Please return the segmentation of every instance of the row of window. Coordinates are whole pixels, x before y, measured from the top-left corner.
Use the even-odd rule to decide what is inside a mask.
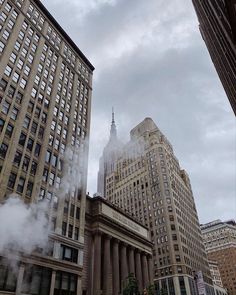
[[[27,187],[26,184],[26,179],[23,177],[19,177],[18,183],[16,189],[17,192],[22,194],[24,190],[25,187],[26,185],[26,191],[25,192],[26,196],[31,197],[33,189],[33,182],[29,181],[28,180]],[[9,177],[7,186],[13,190],[15,190],[14,189],[16,182],[17,176],[16,174],[12,172]]]

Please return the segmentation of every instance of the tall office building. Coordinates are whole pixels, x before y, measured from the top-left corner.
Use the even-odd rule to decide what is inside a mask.
[[[204,1],[196,0],[192,0],[197,14],[200,25],[200,31],[205,42],[211,57],[224,88],[234,112],[236,115],[236,0],[208,0]]]
[[[236,295],[236,224],[234,220],[227,221],[223,222],[220,220],[215,220],[217,221],[210,222],[201,226],[202,233],[205,246],[209,260],[217,261],[223,285],[227,290],[229,295]]]
[[[153,251],[154,263],[154,278],[157,290],[163,294],[183,294],[192,295],[196,294],[196,283],[193,278],[195,272],[202,271],[206,287],[207,294],[214,294],[209,268],[202,240],[200,228],[196,209],[189,178],[186,172],[180,168],[179,163],[174,154],[172,146],[155,124],[152,119],[147,118],[130,131],[130,142],[125,145],[120,151],[120,155],[115,163],[113,171],[109,174],[105,175],[106,193],[105,198],[131,214],[148,226],[151,233],[151,238],[154,245]]]
[[[43,5],[41,1],[31,0],[0,0],[0,202],[4,203],[11,193],[17,193],[25,203],[30,203],[47,198],[51,205],[50,221],[55,232],[50,235],[51,248],[47,256],[38,252],[33,252],[30,256],[23,255],[19,264],[19,271],[17,275],[12,272],[4,258],[0,258],[0,291],[8,291],[27,294],[81,294],[81,284],[84,244],[84,234],[88,145],[87,140],[89,136],[92,81],[93,66]],[[72,151],[83,150],[83,157],[80,157],[80,184],[75,182],[61,199],[58,198],[57,191],[66,172],[64,168],[68,163],[64,162],[66,148]]]

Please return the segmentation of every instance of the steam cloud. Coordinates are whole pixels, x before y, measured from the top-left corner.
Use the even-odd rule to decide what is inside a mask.
[[[46,214],[46,207],[44,202],[37,204],[32,204],[27,206],[24,202],[15,196],[11,196],[3,205],[0,205],[0,252],[12,250],[22,251],[28,254],[30,253],[37,247],[43,248],[46,247],[48,239],[48,222]]]
[[[49,200],[45,199],[36,203],[29,204],[25,204],[18,195],[10,195],[8,199],[4,203],[0,204],[0,256],[2,253],[10,259],[10,251],[22,252],[26,254],[30,254],[37,248],[41,248],[45,249],[47,246],[49,233],[50,233],[49,221],[50,219],[48,215],[50,212]],[[85,159],[84,147],[86,143],[85,141],[80,148],[68,148],[63,156],[63,175],[59,189],[54,189],[54,194],[60,199],[64,199],[71,189],[77,189],[81,184],[81,170],[83,167],[83,162]]]

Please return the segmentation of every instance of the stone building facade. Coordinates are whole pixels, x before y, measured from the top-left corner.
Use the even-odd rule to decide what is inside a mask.
[[[197,14],[200,25],[199,24],[200,31],[205,42],[211,57],[229,100],[229,101],[236,116],[236,7],[236,0],[207,0],[203,1],[199,0],[192,0]]]
[[[132,273],[137,280],[140,293],[146,288],[153,284],[152,261],[152,245],[149,234],[148,228],[135,219],[107,201],[104,198],[98,197],[93,198],[87,197],[86,216],[85,239],[86,249],[84,259],[83,289],[88,291],[83,293],[93,295],[100,294],[119,295],[126,285],[128,275]]]
[[[204,248],[196,209],[190,182],[188,175],[180,166],[178,161],[174,154],[172,146],[155,124],[151,118],[147,118],[130,131],[131,140],[121,149],[119,157],[114,166],[115,168],[111,174],[106,176],[106,193],[105,198],[138,219],[149,228],[151,235],[151,239],[154,245],[153,252],[153,258],[154,264],[153,273],[157,291],[161,293],[161,290],[167,294],[185,294],[192,295],[197,294],[193,277],[193,273],[202,270],[207,291],[207,294],[214,294],[211,277],[206,255]]]
[[[83,263],[86,191],[88,143],[90,124],[90,118],[93,66],[40,1],[32,0],[0,0],[0,205],[2,206],[12,193],[17,194],[20,199],[28,204],[43,201],[48,203],[48,222],[51,226],[52,232],[49,237],[49,248],[47,254],[41,249],[37,249],[30,255],[10,254],[18,269],[17,273],[13,272],[2,252],[0,255],[0,294],[17,294],[68,294],[72,295],[81,294]],[[71,183],[69,190],[62,193],[61,188],[65,189],[65,177],[70,169],[66,165],[72,165],[76,155],[76,163],[80,168],[77,182]],[[70,152],[69,159],[67,153],[68,148]]]
[[[209,260],[217,261],[221,276],[223,287],[227,289],[229,295],[236,295],[236,224],[234,220],[223,222],[221,220],[217,220],[206,224],[201,225],[202,232],[205,246]]]

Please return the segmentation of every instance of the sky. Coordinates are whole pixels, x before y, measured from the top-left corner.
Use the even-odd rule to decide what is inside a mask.
[[[212,63],[205,45],[198,30],[198,23],[191,0],[72,0],[68,1],[60,0],[42,0],[44,4],[95,67],[93,85],[88,183],[88,190],[92,196],[96,191],[98,162],[104,147],[108,140],[111,120],[111,110],[114,106],[118,135],[123,142],[127,142],[129,138],[129,131],[146,117],[151,117],[173,145],[174,151],[181,165],[189,174],[196,203],[200,222],[203,223],[218,219],[226,220],[236,218],[236,130],[235,117]]]

